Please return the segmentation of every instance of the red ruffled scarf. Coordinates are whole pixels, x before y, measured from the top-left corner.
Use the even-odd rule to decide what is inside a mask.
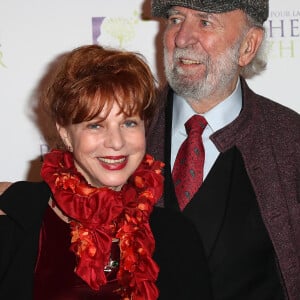
[[[153,300],[158,298],[158,291],[155,283],[159,270],[152,258],[155,242],[149,224],[149,217],[154,205],[161,196],[163,188],[163,178],[161,174],[163,163],[154,160],[150,155],[146,155],[141,164],[120,191],[114,191],[106,187],[96,188],[89,185],[84,178],[76,169],[74,165],[73,156],[70,152],[63,152],[59,150],[54,150],[45,156],[41,172],[42,177],[50,187],[57,205],[71,220],[71,250],[76,254],[78,261],[75,271],[92,289],[98,290],[107,283],[104,268],[108,263],[110,257],[112,238],[119,238],[120,254],[120,265],[117,278],[122,288],[121,295],[123,299],[146,300]]]

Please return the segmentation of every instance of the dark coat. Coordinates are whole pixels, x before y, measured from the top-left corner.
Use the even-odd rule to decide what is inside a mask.
[[[0,300],[32,300],[34,272],[39,246],[39,234],[41,226],[51,193],[47,185],[43,182],[38,183],[18,182],[9,187],[0,198],[0,208],[6,212],[7,216],[0,216]],[[160,267],[160,272],[157,284],[160,291],[160,300],[195,300],[199,294],[203,295],[203,300],[211,300],[211,291],[208,268],[203,249],[202,244],[194,227],[183,215],[161,208],[155,207],[150,219],[150,223],[156,243],[154,258]],[[194,274],[195,268],[203,271],[199,274]]]
[[[225,152],[234,147],[241,153],[247,173],[253,187],[262,218],[270,238],[273,244],[286,292],[290,300],[298,300],[300,293],[300,115],[290,109],[254,93],[241,77],[243,104],[243,108],[237,119],[222,129],[214,133],[210,138],[221,153]],[[163,95],[155,119],[150,128],[147,139],[148,151],[157,159],[168,162],[171,144],[170,129],[172,117],[171,106],[173,94],[170,89]],[[170,166],[166,165],[166,172],[170,172]],[[159,205],[164,206],[163,198]]]

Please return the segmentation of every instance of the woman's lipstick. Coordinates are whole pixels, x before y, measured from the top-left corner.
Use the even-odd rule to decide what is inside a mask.
[[[100,162],[102,167],[108,170],[112,170],[112,171],[116,170],[120,170],[124,168],[126,165],[128,160],[128,156],[107,156],[103,157],[99,157],[98,159]]]

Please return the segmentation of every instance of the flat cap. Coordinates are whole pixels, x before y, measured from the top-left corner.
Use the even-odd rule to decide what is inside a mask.
[[[267,20],[269,12],[269,0],[152,0],[152,15],[155,17],[167,17],[167,13],[171,6],[181,6],[209,13],[220,13],[232,11],[237,9],[241,9],[255,20],[261,24],[262,24]]]

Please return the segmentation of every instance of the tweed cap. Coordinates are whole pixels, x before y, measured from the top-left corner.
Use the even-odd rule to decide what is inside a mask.
[[[217,13],[228,12],[233,10],[240,9],[250,16],[255,20],[262,24],[265,22],[268,17],[269,11],[269,0],[152,0],[152,15],[155,17],[167,17],[167,13],[171,6],[181,6],[209,13]]]

